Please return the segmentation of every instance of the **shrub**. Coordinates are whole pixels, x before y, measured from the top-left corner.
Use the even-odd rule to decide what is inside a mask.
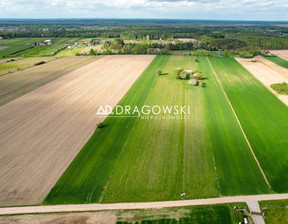
[[[245,215],[244,217],[244,212],[240,210],[234,210],[232,216],[233,216],[233,220],[237,222],[243,222]]]
[[[182,71],[179,75],[181,79],[189,79],[190,75],[188,72],[184,71]]]
[[[90,49],[90,55],[95,55],[95,51],[92,49]]]
[[[277,92],[277,93],[281,94],[288,95],[288,84],[284,82],[282,83],[273,84],[272,83],[271,88]]]
[[[104,123],[102,122],[101,122],[97,124],[97,129],[100,129],[105,127]]]
[[[43,64],[45,64],[45,61],[41,61],[34,64],[36,66]]]
[[[181,72],[185,70],[184,69],[180,67],[176,68],[175,71],[177,76],[180,75]]]
[[[162,74],[162,72],[159,67],[156,71],[156,75],[158,76]]]

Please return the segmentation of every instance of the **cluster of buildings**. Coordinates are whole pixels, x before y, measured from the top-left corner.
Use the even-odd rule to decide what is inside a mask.
[[[35,46],[40,46],[51,45],[52,43],[52,41],[50,40],[44,40],[46,41],[42,41],[33,43],[29,43],[28,45]]]

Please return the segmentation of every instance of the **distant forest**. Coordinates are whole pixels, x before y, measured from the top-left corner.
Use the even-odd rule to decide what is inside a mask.
[[[282,22],[217,21],[185,20],[140,20],[98,19],[59,19],[24,20],[14,19],[6,20],[2,19],[0,22],[0,36],[5,38],[28,37],[67,37],[71,38],[75,37],[84,38],[119,38],[127,40],[147,40],[148,37],[151,40],[171,40],[177,38],[193,38],[199,41],[197,47],[209,50],[219,50],[228,51],[233,54],[247,55],[249,56],[257,54],[260,50],[273,49],[288,49],[288,23]]]

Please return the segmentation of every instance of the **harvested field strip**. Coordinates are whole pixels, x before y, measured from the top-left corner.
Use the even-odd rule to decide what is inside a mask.
[[[268,90],[251,74],[233,59],[229,58],[219,59],[215,58],[211,58],[211,62],[218,75],[225,90],[233,106],[247,136],[273,190],[277,192],[287,192],[288,188],[288,178],[287,174],[288,166],[288,154],[287,150],[288,146],[288,108],[280,101]]]
[[[185,120],[171,119],[153,119],[149,120],[143,119],[139,119],[119,160],[117,167],[114,172],[108,185],[103,198],[103,202],[134,201],[151,201],[182,199],[181,193],[185,192],[187,198],[211,197],[215,197],[219,195],[217,187],[215,171],[213,165],[211,146],[209,139],[208,132],[205,126],[204,105],[201,88],[189,86],[187,80],[175,80],[174,69],[179,66],[187,69],[195,67],[194,57],[171,56],[166,64],[161,65],[164,75],[159,76],[151,94],[147,100],[146,104],[151,108],[155,105],[163,106],[176,105],[189,105],[193,113],[190,118]]]
[[[207,86],[203,90],[205,102],[205,108],[206,122],[210,135],[211,143],[215,160],[221,195],[237,195],[258,194],[270,192],[261,173],[237,122],[237,121],[226,98],[206,57],[196,57],[201,62],[198,62],[198,70],[204,74],[205,78],[207,78]]]
[[[96,112],[100,105],[108,105],[115,106],[155,56],[107,56],[95,61],[49,83],[0,107],[0,184],[0,206],[34,204],[41,203],[63,173],[94,132],[97,123],[103,121],[104,117],[97,117]]]
[[[288,69],[288,61],[285,60],[281,58],[277,57],[264,57],[267,59],[273,62],[278,65]]]
[[[48,195],[44,201],[44,204],[56,204],[85,203],[98,202],[105,186],[114,167],[120,153],[137,119],[138,118],[116,118],[109,116],[104,122],[105,128],[96,131],[59,180]],[[132,107],[136,106],[141,107],[144,103],[156,80],[155,72],[157,68],[166,63],[168,57],[161,57],[157,56],[154,60],[130,89],[125,96],[119,103],[121,105],[129,105]],[[131,70],[127,70],[127,74],[131,73]]]
[[[98,57],[71,57],[67,58],[61,58],[47,63],[42,65],[32,67],[25,70],[2,76],[0,76],[0,90],[1,88],[0,97],[0,106],[5,104],[42,86],[80,67],[88,64],[98,59]]]

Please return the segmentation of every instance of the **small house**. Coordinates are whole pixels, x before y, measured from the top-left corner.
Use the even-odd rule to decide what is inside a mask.
[[[0,38],[0,40],[3,40],[4,39],[1,35]]]
[[[44,43],[48,45],[51,45],[52,43],[52,41],[50,40],[45,40]]]

